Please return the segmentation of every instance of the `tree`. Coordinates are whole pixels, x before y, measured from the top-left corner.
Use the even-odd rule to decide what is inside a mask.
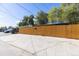
[[[29,20],[29,25],[33,25],[34,27],[34,19],[33,21],[34,16],[32,15],[30,15]]]
[[[62,9],[60,8],[53,8],[49,11],[48,16],[49,22],[60,22],[58,21],[62,22]]]
[[[68,5],[67,7],[64,3],[63,5],[65,5],[64,10],[65,10],[63,14],[65,15],[65,19],[69,21],[69,23],[73,23],[71,24],[79,22],[78,18],[79,16],[79,11],[77,9],[79,8],[75,5],[77,4],[68,4]]]
[[[18,24],[19,28],[20,26],[24,26],[22,22],[19,22]]]
[[[56,21],[61,22],[65,23],[64,22],[74,23],[78,23],[79,21],[79,7],[78,9],[79,4],[72,4],[68,3],[70,4],[62,4],[60,8],[53,8],[49,11],[48,16],[49,21],[52,22]]]
[[[36,18],[38,19],[39,24],[47,24],[48,22],[48,17],[47,19],[48,14],[43,11],[39,11],[37,14]]]
[[[28,21],[29,17],[28,16],[24,16],[22,21],[20,22],[19,22],[18,26],[24,26],[28,25]]]

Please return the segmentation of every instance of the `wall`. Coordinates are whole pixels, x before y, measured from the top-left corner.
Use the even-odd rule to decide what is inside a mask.
[[[19,29],[19,33],[25,34],[38,35],[50,36],[61,37],[72,38],[79,39],[79,24],[75,24],[71,25],[44,25],[40,26],[28,27],[22,27]]]

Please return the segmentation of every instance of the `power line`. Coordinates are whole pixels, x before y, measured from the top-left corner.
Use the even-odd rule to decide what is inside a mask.
[[[1,10],[0,11],[0,12],[5,13],[7,13],[5,11]]]
[[[21,5],[17,3],[16,2],[17,5],[25,10],[30,13],[33,14],[32,12]]]
[[[34,5],[37,9],[41,11],[42,10],[33,3],[31,4]]]
[[[44,6],[45,8],[49,10],[50,9],[46,6],[48,5]]]
[[[0,10],[1,13],[3,13],[8,14],[4,11]],[[2,14],[0,14],[0,15],[1,15]]]
[[[34,4],[32,3],[39,11],[43,11],[41,9]],[[49,10],[45,5],[44,7]]]
[[[1,12],[6,13],[10,16],[16,19],[20,19],[18,18],[11,13],[7,8],[1,5],[1,7],[5,9],[7,12],[0,10]]]
[[[16,18],[12,15],[4,11],[0,10],[0,12],[7,14],[12,17],[16,19],[18,18]]]

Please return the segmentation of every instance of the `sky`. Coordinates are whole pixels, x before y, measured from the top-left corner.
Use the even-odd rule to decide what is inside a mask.
[[[0,27],[3,26],[17,26],[17,23],[21,21],[22,20],[24,16],[28,16],[32,14],[35,16],[36,14],[37,16],[37,12],[39,12],[41,10],[45,11],[43,12],[48,12],[51,8],[56,7],[60,7],[61,4],[59,3],[19,3],[19,5],[15,3],[0,3]],[[20,7],[20,5],[21,5],[21,6]],[[22,6],[24,7],[21,7]],[[25,8],[25,9],[24,10],[24,8]]]

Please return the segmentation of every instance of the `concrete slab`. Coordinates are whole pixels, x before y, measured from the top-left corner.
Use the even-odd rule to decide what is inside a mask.
[[[7,36],[12,34],[10,33],[8,33],[0,32],[0,37],[3,36]]]
[[[25,51],[16,47],[10,45],[5,42],[4,42],[0,40],[0,56],[26,56],[24,55],[30,56],[33,54],[29,53],[28,53]]]
[[[48,56],[53,56],[51,55],[56,56],[60,56],[63,55],[61,56],[67,55],[65,56],[69,55],[68,56],[72,55],[70,56],[75,55],[73,56],[78,55],[79,55],[79,40],[70,39],[64,38],[51,37],[43,36],[32,35],[18,34],[14,34],[12,35],[1,37],[0,38],[1,41],[5,42],[10,45],[22,50],[25,51],[24,53],[26,54],[21,53],[24,55],[30,55],[27,53],[28,51],[31,55],[35,55]]]
[[[39,36],[28,35],[20,34],[14,34],[16,35],[11,35],[3,37],[0,38],[0,40],[4,41],[12,45],[19,47],[32,53],[34,53],[40,50],[45,49],[50,46],[52,45],[51,43],[52,43],[54,44],[53,45],[57,42],[52,41],[50,44],[50,41],[49,43],[46,39],[45,41],[45,37]]]

